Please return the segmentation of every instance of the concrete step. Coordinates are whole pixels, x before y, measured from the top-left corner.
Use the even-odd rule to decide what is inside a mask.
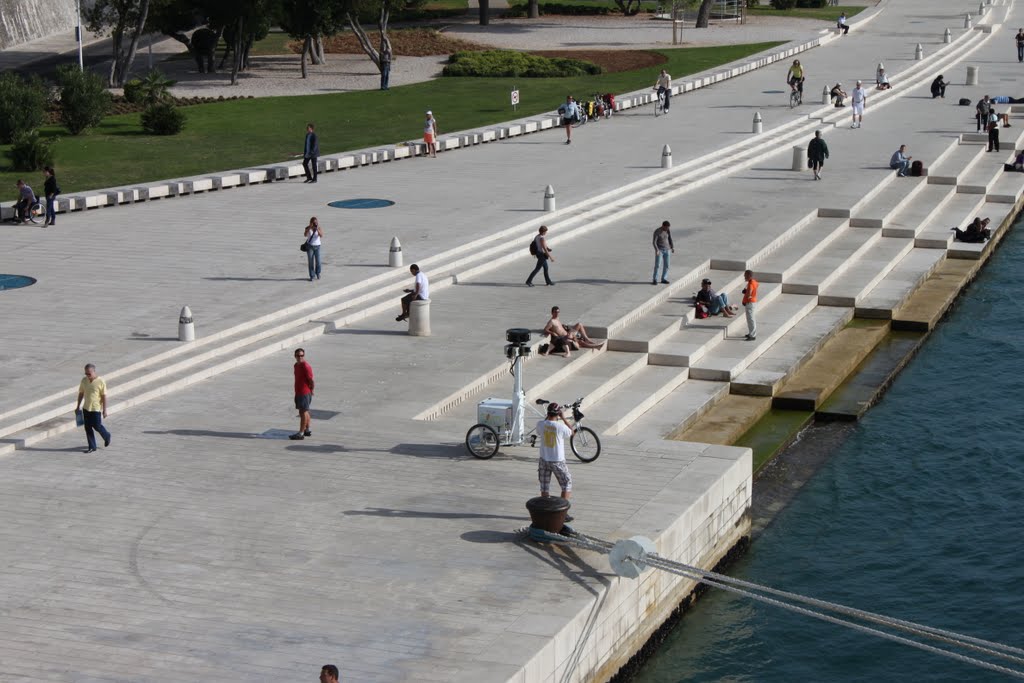
[[[855,209],[851,215],[849,225],[852,227],[882,229],[890,219],[904,207],[914,200],[915,196],[927,185],[927,179],[919,177],[911,177],[899,178],[893,171],[894,178],[862,208]]]
[[[648,365],[625,380],[598,402],[589,404],[589,408],[585,412],[589,425],[600,433],[611,436],[618,435],[632,423],[662,400],[687,380],[690,369]]]
[[[915,236],[914,246],[919,248],[946,249],[953,243],[954,233],[950,228],[957,227],[964,228],[982,210],[985,203],[984,196],[980,195],[956,193],[954,197],[949,200],[941,212],[924,224]]]
[[[987,194],[989,189],[999,177],[1003,170],[1004,164],[1009,156],[1004,152],[985,152],[981,158],[964,174],[962,174],[956,187],[958,193],[981,194]]]
[[[989,188],[986,197],[986,201],[1000,203],[1015,204],[1024,192],[1024,173],[1003,171],[1002,175],[999,175]]]
[[[857,228],[845,228],[833,239],[829,245],[818,254],[808,263],[791,276],[789,280],[783,282],[783,293],[816,295],[842,275],[843,271],[854,261],[859,254],[866,250],[881,237],[881,231]]]
[[[785,282],[795,273],[829,244],[844,228],[848,227],[848,217],[815,217],[797,229],[790,239],[759,259],[753,262],[751,269],[755,271],[758,282]]]
[[[846,325],[853,316],[852,309],[818,306],[804,317],[734,379],[730,386],[730,393],[759,396],[773,396],[779,386],[817,352],[832,336]]]
[[[964,177],[974,163],[978,161],[984,153],[985,145],[980,142],[963,141],[933,165],[928,171],[928,183],[934,184],[957,185],[960,177]]]
[[[748,341],[739,333],[731,334],[719,342],[691,367],[690,376],[695,379],[718,381],[731,381],[803,318],[814,309],[817,303],[817,297],[813,295],[781,294],[773,301],[766,305],[759,306],[756,313],[758,336],[756,340]],[[736,323],[745,335],[745,316],[738,315]]]
[[[648,361],[646,354],[605,351],[588,363],[579,366],[570,374],[564,375],[556,386],[542,386],[538,384],[536,389],[528,387],[526,391],[528,401],[532,403],[536,398],[546,398],[550,400],[561,400],[568,398],[586,397],[586,405],[593,405],[634,374],[647,366]],[[571,387],[572,397],[562,396],[552,398],[554,391],[561,391]],[[558,356],[541,359],[542,361],[555,363],[564,360]],[[531,368],[531,372],[542,372],[543,365]]]
[[[824,306],[834,306],[855,307],[859,299],[865,295],[907,254],[913,249],[914,242],[913,238],[897,238],[881,237],[867,250],[861,253],[844,271],[842,277],[836,280],[819,294],[818,303]]]
[[[653,439],[663,439],[678,429],[684,429],[701,417],[729,392],[729,383],[689,379],[674,390],[666,397],[624,429],[622,435],[640,440]]]
[[[855,309],[856,316],[863,318],[892,319],[893,315],[919,286],[935,269],[944,259],[946,255],[942,250],[914,248],[900,260],[878,284],[860,300]]]
[[[943,210],[944,204],[954,196],[955,190],[953,186],[938,184],[926,184],[916,196],[913,201],[903,206],[886,224],[882,231],[883,237],[914,237],[921,225]]]

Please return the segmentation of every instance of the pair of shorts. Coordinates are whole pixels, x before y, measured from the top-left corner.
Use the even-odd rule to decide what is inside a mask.
[[[295,396],[295,407],[301,412],[309,411],[313,394],[302,394]]]
[[[434,143],[434,135],[431,133],[424,133],[424,141],[426,144],[430,144]]]
[[[563,492],[570,492],[572,489],[572,479],[565,461],[549,461],[539,458],[538,461],[538,478],[542,494],[549,493],[551,476],[553,473]]]
[[[854,103],[852,106],[852,112],[854,116],[863,116],[864,107],[864,103]]]

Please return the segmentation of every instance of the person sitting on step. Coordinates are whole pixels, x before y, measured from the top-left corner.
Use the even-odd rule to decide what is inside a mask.
[[[543,335],[550,335],[551,345],[547,351],[541,353],[542,356],[548,353],[557,353],[561,350],[563,356],[569,357],[571,350],[576,350],[580,348],[595,349],[601,348],[604,344],[603,342],[595,342],[589,337],[583,324],[578,322],[567,327],[559,318],[560,310],[558,306],[553,306],[551,310],[551,317],[543,329]]]
[[[695,301],[706,306],[710,316],[724,315],[725,317],[730,318],[734,315],[733,308],[728,303],[727,295],[724,293],[716,293],[711,286],[712,283],[710,279],[704,278],[701,283],[701,288],[695,295]]]
[[[836,107],[839,108],[845,106],[845,99],[848,95],[842,88],[840,83],[837,82],[830,91],[830,97]]]

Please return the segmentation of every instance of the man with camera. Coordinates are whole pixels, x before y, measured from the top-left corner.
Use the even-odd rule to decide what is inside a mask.
[[[573,437],[574,429],[566,421],[560,405],[554,402],[548,404],[547,417],[536,424],[536,432],[539,438],[539,446],[538,475],[541,497],[550,497],[550,481],[553,473],[560,486],[562,499],[569,499],[571,495],[572,481],[565,459],[565,439]]]

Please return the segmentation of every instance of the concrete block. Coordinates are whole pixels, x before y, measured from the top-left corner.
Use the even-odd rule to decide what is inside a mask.
[[[536,121],[529,121],[522,125],[525,134],[532,133],[539,131],[539,123]]]
[[[497,139],[497,135],[496,131],[492,130],[486,130],[481,133],[481,139],[484,143],[496,140]]]
[[[105,201],[105,205],[110,206],[115,206],[120,203],[122,194],[118,191],[108,191],[101,194]]]
[[[406,146],[396,146],[393,151],[393,156],[395,160],[409,158],[413,155],[413,151],[410,147]]]
[[[346,156],[337,157],[338,170],[355,167],[358,163],[356,157],[352,155],[344,155]]]
[[[418,300],[410,302],[410,310],[408,334],[411,336],[431,336],[430,319],[430,300]]]

